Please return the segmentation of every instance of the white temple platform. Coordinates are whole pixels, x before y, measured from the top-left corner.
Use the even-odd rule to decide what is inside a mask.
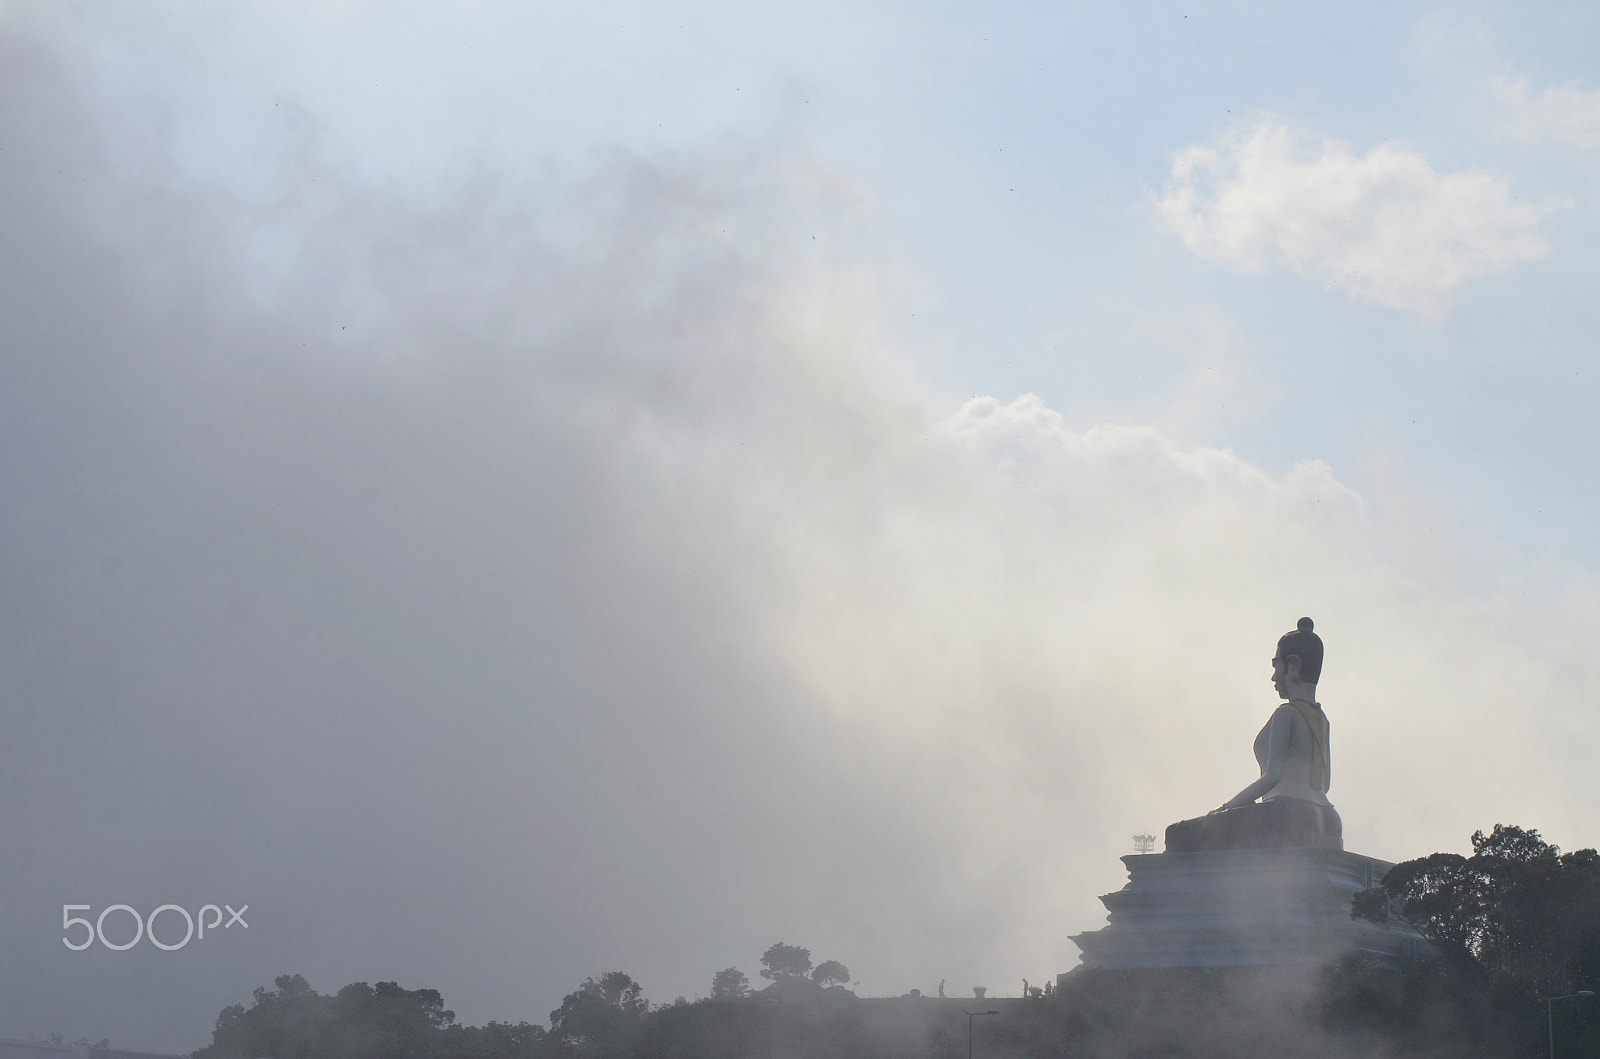
[[[1353,952],[1364,952],[1392,965],[1428,954],[1427,942],[1402,921],[1382,926],[1349,918],[1352,894],[1376,886],[1393,864],[1350,852],[1324,849],[1258,849],[1131,855],[1121,858],[1130,873],[1125,888],[1101,898],[1111,914],[1106,928],[1073,936],[1085,968],[1122,969],[1273,966],[1316,964]]]

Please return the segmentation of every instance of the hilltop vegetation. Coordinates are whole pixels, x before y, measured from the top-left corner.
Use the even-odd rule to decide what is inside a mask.
[[[1001,1012],[975,1025],[975,1053],[987,1057],[1286,1057],[1366,1056],[1522,1058],[1546,1055],[1545,998],[1600,985],[1600,857],[1593,849],[1564,854],[1531,830],[1497,825],[1490,834],[1474,834],[1472,856],[1440,853],[1396,865],[1379,888],[1356,896],[1351,914],[1375,920],[1403,916],[1435,944],[1436,958],[1393,971],[1353,956],[1320,969],[1243,971],[1077,972],[1052,997],[980,1002]],[[631,976],[618,970],[582,981],[550,1015],[548,1025],[527,1022],[461,1026],[436,990],[354,982],[331,995],[319,994],[299,975],[288,975],[219,1014],[212,1044],[195,1052],[195,1059],[874,1059],[957,1059],[967,1053],[965,1002],[918,996],[863,1001],[845,987],[850,971],[835,959],[813,966],[809,950],[780,941],[763,954],[759,991],[737,967],[715,972],[707,999],[652,1005]],[[1578,998],[1556,1005],[1557,1055],[1600,1056],[1600,1001]]]

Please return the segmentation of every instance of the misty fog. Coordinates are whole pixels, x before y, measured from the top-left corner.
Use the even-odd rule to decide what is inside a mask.
[[[1334,798],[1352,848],[1396,861],[1443,848],[1496,821],[1527,821],[1569,846],[1592,845],[1600,721],[1581,693],[1596,677],[1595,575],[1584,555],[1519,542],[1483,562],[1470,497],[1435,499],[1448,486],[1398,455],[1356,484],[1344,454],[1236,443],[1228,428],[1256,406],[1299,410],[1325,400],[1292,349],[1251,350],[1204,297],[1140,315],[1141,341],[1187,343],[1164,382],[1129,402],[1027,384],[981,393],[910,317],[941,298],[884,207],[879,174],[851,171],[805,118],[807,84],[746,124],[664,145],[631,138],[505,166],[464,154],[436,173],[364,171],[315,96],[216,94],[235,146],[223,161],[188,157],[172,102],[249,75],[246,16],[161,7],[141,37],[137,9],[0,5],[0,766],[1,1036],[107,1036],[128,1047],[185,1052],[205,1043],[217,1011],[291,971],[321,990],[377,979],[438,988],[465,1022],[543,1017],[584,976],[623,967],[657,1000],[706,994],[713,974],[786,937],[846,961],[863,996],[1048,981],[1078,961],[1068,935],[1100,926],[1131,837],[1206,811],[1254,776],[1248,743],[1273,703],[1267,663],[1276,636],[1308,612],[1329,644],[1321,696],[1334,726]],[[59,906],[249,904],[248,921],[175,952],[63,948]],[[1468,296],[1429,289],[1412,319],[1406,277],[1340,309],[1418,335]],[[1200,227],[1173,235],[1166,161],[1181,138],[1116,208],[1175,255]],[[140,96],[118,69],[159,60],[162,33],[183,24],[217,50]],[[1544,212],[1516,221],[1503,262],[1461,272],[1461,283],[1538,258]],[[1068,334],[1052,356],[1091,363],[1105,350]],[[405,140],[403,96],[372,135]],[[1319,299],[1323,272],[1282,251]],[[382,13],[352,6],[348,40]]]

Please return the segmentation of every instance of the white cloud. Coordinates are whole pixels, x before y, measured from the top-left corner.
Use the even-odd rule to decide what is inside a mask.
[[[1266,380],[1251,365],[1250,350],[1239,328],[1219,305],[1204,304],[1179,308],[1165,307],[1138,313],[1130,321],[1135,334],[1152,345],[1175,355],[1185,366],[1183,377],[1148,403],[1149,414],[1137,418],[1154,423],[1167,435],[1179,440],[1227,436],[1228,428],[1252,421],[1281,401],[1284,393]]]
[[[1438,173],[1420,153],[1391,142],[1362,153],[1336,138],[1312,143],[1280,121],[1265,119],[1227,134],[1215,145],[1190,145],[1175,156],[1167,185],[1156,203],[1158,222],[1199,256],[1251,274],[1281,266],[1359,301],[1409,311],[1433,323],[1447,315],[1459,286],[1474,278],[1496,274],[1549,252],[1538,223],[1557,206],[1517,202],[1505,180],[1482,172]]]
[[[1495,92],[1511,109],[1509,131],[1520,138],[1528,140],[1551,140],[1588,150],[1600,149],[1600,90],[1584,90],[1572,85],[1549,87],[1535,94],[1528,82],[1500,78],[1495,84]]]

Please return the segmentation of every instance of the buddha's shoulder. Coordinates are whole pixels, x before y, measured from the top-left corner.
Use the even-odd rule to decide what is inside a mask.
[[[1286,721],[1300,720],[1303,724],[1307,718],[1296,705],[1290,702],[1281,702],[1275,709],[1270,720],[1275,721],[1281,720]],[[1319,703],[1315,706],[1314,715],[1325,727],[1329,722]]]

